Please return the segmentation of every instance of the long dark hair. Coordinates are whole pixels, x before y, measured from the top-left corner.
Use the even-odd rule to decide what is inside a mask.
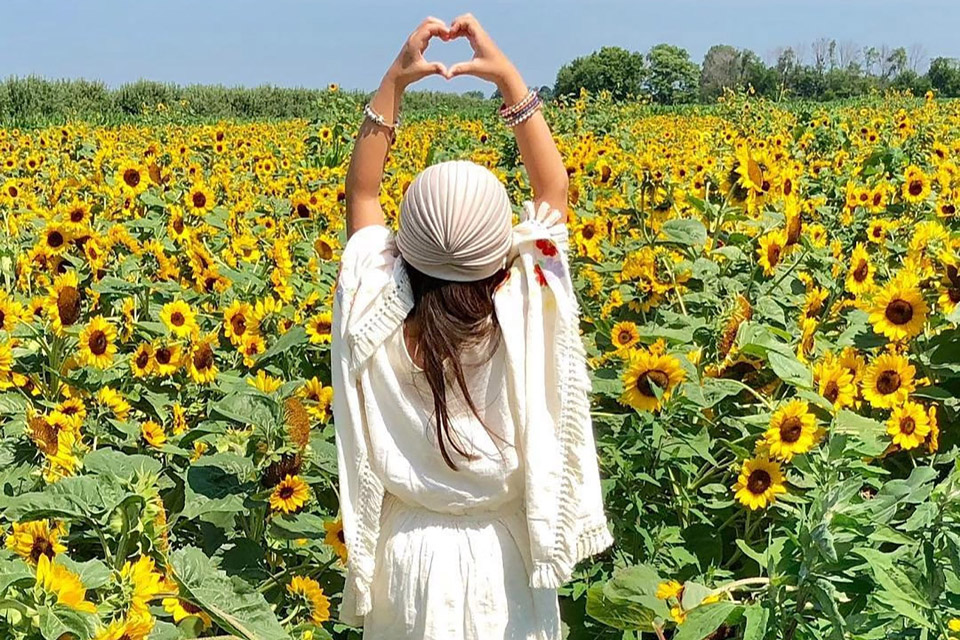
[[[468,407],[483,425],[483,420],[469,391],[461,358],[467,348],[482,344],[492,337],[494,348],[501,337],[493,301],[493,293],[505,276],[505,269],[480,281],[466,282],[447,281],[424,274],[405,262],[413,291],[414,305],[407,318],[414,331],[411,339],[433,397],[435,426],[438,444],[445,463],[452,469],[458,469],[447,449],[447,443],[459,454],[468,459],[474,458],[464,447],[451,426],[447,403],[448,383],[455,383],[460,390]]]

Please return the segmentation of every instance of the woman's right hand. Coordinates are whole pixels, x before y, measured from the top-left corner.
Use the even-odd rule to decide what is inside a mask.
[[[445,40],[449,39],[450,30],[443,21],[433,17],[428,17],[409,37],[395,60],[388,71],[385,79],[391,80],[399,89],[404,89],[411,84],[431,75],[439,75],[447,77],[448,71],[443,63],[435,62],[428,62],[423,55],[428,46],[431,39],[437,36]]]
[[[449,39],[466,36],[475,54],[470,61],[453,64],[447,74],[447,78],[465,75],[470,75],[490,82],[496,85],[507,103],[512,103],[520,100],[525,96],[527,88],[515,66],[500,49],[476,18],[471,14],[465,14],[455,19],[451,25]]]

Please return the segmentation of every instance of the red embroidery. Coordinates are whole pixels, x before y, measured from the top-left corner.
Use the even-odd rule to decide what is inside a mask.
[[[548,283],[547,282],[545,275],[540,265],[536,264],[534,269],[537,280],[541,287],[546,287]]]
[[[553,257],[557,255],[558,251],[554,241],[547,239],[540,239],[535,242],[536,246],[544,256]]]

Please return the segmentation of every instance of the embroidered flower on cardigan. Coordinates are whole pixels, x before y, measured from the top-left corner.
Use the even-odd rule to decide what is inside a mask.
[[[555,243],[549,239],[538,239],[535,243],[538,250],[546,257],[556,257],[558,254],[558,250]]]

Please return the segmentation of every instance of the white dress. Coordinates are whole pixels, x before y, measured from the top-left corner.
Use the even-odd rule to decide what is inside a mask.
[[[538,508],[531,495],[531,472],[524,444],[523,386],[518,384],[509,350],[510,330],[490,344],[478,346],[463,359],[470,393],[489,432],[465,405],[458,390],[448,386],[450,421],[462,447],[472,455],[466,458],[444,443],[458,469],[446,465],[437,445],[432,396],[423,374],[407,353],[402,326],[411,296],[390,232],[382,227],[365,227],[352,236],[344,250],[335,303],[334,358],[335,411],[344,529],[350,556],[340,620],[363,627],[365,640],[560,640],[560,623],[556,588],[569,574],[576,561],[611,544],[600,502],[598,478],[589,510],[570,508],[585,525],[575,527],[578,538],[558,565],[546,551],[560,545],[558,537],[530,517]],[[562,444],[543,442],[545,459]],[[586,483],[593,488],[594,465]],[[358,366],[357,351],[366,354]]]

